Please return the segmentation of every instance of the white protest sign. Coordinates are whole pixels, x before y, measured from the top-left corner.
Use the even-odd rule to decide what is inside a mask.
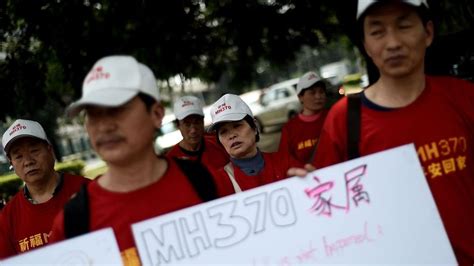
[[[193,264],[248,265],[254,266],[310,264],[438,264],[456,265],[456,261],[420,165],[413,144],[399,147],[316,171],[304,178],[295,177],[203,204],[134,224],[132,229],[143,265]]]
[[[105,265],[122,265],[121,257],[115,236],[111,228],[106,228],[64,241],[48,245],[44,247],[1,261],[0,265],[49,265],[53,266],[66,265],[86,266]]]

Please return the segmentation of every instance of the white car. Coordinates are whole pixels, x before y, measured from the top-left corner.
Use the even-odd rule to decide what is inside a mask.
[[[280,127],[288,121],[292,117],[300,112],[302,108],[296,93],[296,88],[299,78],[295,78],[275,84],[266,89],[260,97],[258,104],[254,104],[251,108],[255,118],[257,119],[261,133],[271,127]]]
[[[159,135],[155,140],[154,149],[155,147],[155,153],[159,154],[163,154],[167,151],[173,146],[178,143],[183,139],[180,131],[176,126],[175,122],[176,118],[173,113],[169,113],[164,116],[162,122]]]

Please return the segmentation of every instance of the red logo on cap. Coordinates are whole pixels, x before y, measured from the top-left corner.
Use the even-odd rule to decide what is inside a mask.
[[[184,107],[194,105],[194,103],[190,101],[185,100],[181,106],[182,107]]]
[[[317,78],[319,78],[313,73],[308,76],[308,80],[314,79]]]
[[[89,73],[88,75],[85,83],[87,84],[90,82],[95,81],[93,80],[107,79],[110,77],[110,73],[106,72],[103,72],[103,68],[102,66],[98,66]]]
[[[24,125],[18,124],[14,126],[9,133],[10,136],[14,134],[15,132],[28,128]]]
[[[231,106],[230,105],[226,105],[226,103],[224,103],[218,106],[216,112],[215,110],[215,115],[216,115],[226,110],[230,110],[231,108]]]

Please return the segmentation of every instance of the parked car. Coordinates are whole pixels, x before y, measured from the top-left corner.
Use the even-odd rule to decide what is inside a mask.
[[[261,94],[258,102],[253,104],[250,106],[259,126],[260,131],[264,132],[272,127],[280,127],[289,120],[288,119],[299,113],[302,108],[296,93],[296,86],[299,79],[295,78],[272,85]]]
[[[154,144],[155,152],[158,154],[163,154],[167,151],[173,146],[182,140],[182,136],[180,132],[175,123],[176,118],[174,114],[171,112],[163,117],[162,124],[157,137]]]
[[[259,89],[251,91],[250,91],[239,95],[240,98],[249,106],[253,113],[260,108],[260,102],[263,92],[263,90]]]
[[[321,66],[319,71],[322,78],[326,80],[328,84],[328,92],[335,93],[337,89],[341,86],[344,81],[344,77],[350,73],[350,63],[346,60],[342,60],[340,61],[334,62]]]

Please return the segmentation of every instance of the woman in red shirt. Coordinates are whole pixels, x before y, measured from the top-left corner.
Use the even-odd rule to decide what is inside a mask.
[[[230,157],[230,162],[223,167],[215,171],[213,175],[216,179],[217,190],[220,196],[224,196],[270,183],[297,174],[302,176],[306,174],[306,170],[300,168],[304,166],[286,153],[271,153],[261,152],[257,146],[260,136],[252,112],[248,106],[239,96],[231,94],[226,94],[213,104],[211,111],[212,123],[210,130],[215,131],[218,142],[223,146]],[[307,170],[311,170],[311,166],[307,166]]]

